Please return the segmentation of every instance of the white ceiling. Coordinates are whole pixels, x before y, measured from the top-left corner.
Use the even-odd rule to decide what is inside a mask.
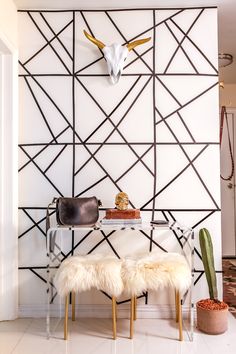
[[[153,7],[175,7],[208,6],[218,6],[219,10],[219,52],[224,53],[231,53],[234,57],[234,62],[229,66],[220,70],[220,79],[227,83],[236,83],[236,6],[236,0],[145,0],[69,0],[14,0],[15,3],[18,9],[87,9],[91,8],[95,9],[124,8]]]

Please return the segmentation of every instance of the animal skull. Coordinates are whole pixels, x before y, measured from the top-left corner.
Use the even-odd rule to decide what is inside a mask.
[[[127,210],[128,208],[129,201],[129,197],[128,197],[127,193],[123,192],[121,192],[117,194],[115,198],[115,204],[117,209],[120,210]]]
[[[122,73],[124,65],[124,63],[127,57],[129,52],[137,46],[147,42],[152,38],[150,37],[134,41],[130,43],[128,43],[125,47],[120,44],[115,43],[109,46],[107,46],[103,43],[90,35],[84,30],[84,33],[86,37],[100,49],[103,51],[105,60],[107,61],[107,65],[109,74],[111,78],[112,83],[114,84],[118,82]]]

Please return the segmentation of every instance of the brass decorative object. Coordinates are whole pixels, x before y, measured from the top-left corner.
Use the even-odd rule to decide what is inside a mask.
[[[135,47],[145,43],[151,40],[151,37],[147,37],[142,39],[136,40],[127,44],[126,46],[128,50],[129,51],[133,50]],[[85,30],[84,29],[84,34],[87,38],[88,39],[100,49],[102,49],[106,46],[103,42],[92,36]]]
[[[84,34],[86,38],[98,47],[103,53],[105,59],[107,63],[108,72],[110,76],[112,84],[116,84],[119,80],[121,75],[124,67],[124,64],[129,52],[133,50],[134,48],[147,42],[151,40],[151,37],[136,40],[126,44],[127,45],[123,45],[119,43],[114,43],[110,45],[106,45],[101,41],[91,35],[84,29]]]
[[[151,37],[147,37],[149,38],[146,38],[134,41],[127,44],[126,46],[130,52],[132,50],[137,46],[143,44],[151,40]]]
[[[127,210],[128,208],[129,202],[129,198],[127,194],[128,193],[122,192],[121,192],[117,194],[115,200],[115,204],[117,209],[122,210]]]
[[[84,33],[86,37],[100,49],[103,49],[105,46],[105,44],[99,40],[89,34],[84,30]]]

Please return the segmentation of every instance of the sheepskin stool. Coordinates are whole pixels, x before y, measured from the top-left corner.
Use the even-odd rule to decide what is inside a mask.
[[[85,256],[76,255],[66,259],[60,266],[55,276],[54,282],[59,295],[65,298],[64,334],[64,339],[68,339],[68,318],[69,294],[72,293],[72,320],[75,320],[75,294],[80,292],[87,291],[93,288],[100,290],[108,294],[112,299],[112,312],[113,334],[113,339],[116,339],[116,298],[123,292],[123,283],[121,277],[121,273],[122,261],[111,255],[103,255],[94,254]]]
[[[182,326],[182,319],[181,296],[191,287],[191,271],[187,262],[184,256],[177,253],[158,253],[154,251],[154,252],[132,256],[124,259],[122,269],[122,276],[125,292],[131,297],[130,316],[130,338],[133,338],[133,320],[136,319],[136,302],[137,297],[147,291],[160,291],[165,288],[169,287],[175,290],[176,322],[179,322],[179,340],[183,341]]]

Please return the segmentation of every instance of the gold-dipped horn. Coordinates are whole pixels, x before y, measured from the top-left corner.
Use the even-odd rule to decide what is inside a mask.
[[[128,49],[130,51],[136,47],[137,46],[143,44],[147,42],[151,39],[151,37],[147,37],[149,38],[140,39],[127,44],[126,46]]]
[[[84,30],[85,31],[83,31],[86,37],[100,49],[103,49],[105,46],[106,45],[97,39],[93,37]]]

